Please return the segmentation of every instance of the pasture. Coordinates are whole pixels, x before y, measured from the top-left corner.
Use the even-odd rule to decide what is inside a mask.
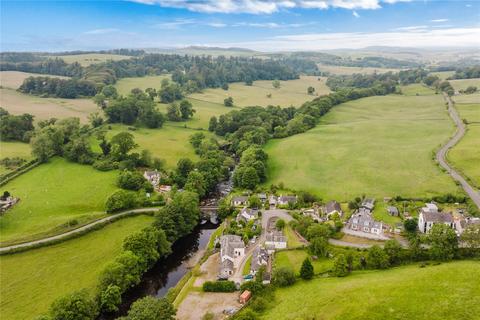
[[[99,230],[94,231],[83,236],[58,244],[28,251],[0,257],[0,280],[2,284],[0,288],[0,315],[2,319],[14,320],[32,319],[48,311],[49,306],[56,298],[76,290],[86,288],[93,293],[100,273],[108,263],[112,261],[121,251],[123,239],[129,235],[149,225],[153,218],[144,215],[119,220]]]
[[[144,149],[149,150],[153,157],[158,157],[165,160],[167,169],[173,169],[180,158],[189,158],[195,161],[199,158],[194,152],[194,150],[189,141],[189,136],[199,131],[182,127],[183,123],[178,123],[178,126],[169,123],[158,129],[139,128],[135,130],[128,130],[126,125],[122,125],[116,124],[111,126],[112,129],[107,131],[107,139],[123,131],[126,131],[132,134],[138,146],[135,151],[139,152]],[[93,139],[93,149],[97,152],[101,152],[97,142]],[[204,134],[209,135],[208,130]]]
[[[26,113],[31,114],[35,116],[35,121],[49,119],[53,117],[60,119],[68,117],[78,117],[82,123],[88,123],[88,114],[101,111],[95,103],[90,99],[73,99],[51,98],[42,98],[37,96],[24,94],[12,89],[0,89],[0,105],[9,112],[16,115]]]
[[[459,142],[459,143],[450,150],[447,156],[450,163],[472,182],[477,188],[480,188],[480,99],[477,103],[456,103],[456,108],[461,118],[467,120],[467,131],[464,137]],[[453,100],[458,100],[456,96]]]
[[[402,94],[406,96],[418,96],[431,95],[435,94],[435,91],[430,88],[425,86],[421,84],[411,84],[409,85],[405,85],[400,87]]]
[[[0,159],[18,157],[24,159],[28,161],[33,159],[31,152],[31,148],[29,144],[15,141],[2,141],[0,144]],[[0,164],[0,174],[3,174],[9,171],[7,168]]]
[[[479,91],[480,89],[480,79],[478,78],[476,79],[467,79],[449,80],[449,81],[456,91],[463,90],[470,86],[476,86]]]
[[[108,172],[97,171],[91,167],[68,162],[61,158],[52,158],[49,163],[43,164],[16,178],[2,187],[0,191],[8,190],[14,196],[20,198],[20,202],[0,217],[0,241],[2,245],[31,240],[35,238],[61,232],[67,228],[67,223],[75,220],[80,224],[104,216],[104,205],[106,200],[116,189],[116,180],[118,172],[114,171]]]
[[[115,86],[119,94],[124,95],[129,94],[132,89],[138,88],[142,90],[149,88],[160,89],[161,87],[161,81],[164,79],[171,79],[171,74],[164,74],[166,75],[151,76],[124,78],[119,79],[116,83]]]
[[[290,188],[308,190],[320,196],[325,200],[335,199],[344,202],[362,194],[379,198],[386,196],[424,197],[458,191],[452,179],[437,166],[433,160],[434,151],[454,132],[454,126],[446,111],[442,95],[416,96],[389,95],[371,97],[349,102],[335,107],[321,119],[319,125],[304,133],[287,138],[270,140],[265,148],[269,156],[268,165],[268,180],[265,185],[283,183]]]
[[[385,319],[440,320],[469,320],[477,319],[480,312],[480,282],[471,280],[480,278],[480,264],[476,261],[459,261],[421,268],[417,265],[413,265],[395,268],[382,271],[373,271],[355,272],[351,275],[344,278],[316,278],[310,281],[300,281],[291,287],[277,289],[275,293],[275,301],[259,319],[312,319],[312,315],[317,315],[317,319],[345,319],[368,320]]]
[[[449,77],[453,75],[456,72],[454,71],[440,71],[438,72],[431,72],[431,74],[436,76],[440,78],[441,80],[445,80]]]
[[[54,75],[50,75],[30,73],[17,71],[0,71],[0,85],[2,88],[17,89],[22,85],[25,79],[32,76],[35,77],[41,76],[43,77],[47,76],[48,77],[53,77],[57,78],[68,79],[68,77],[58,76]]]
[[[382,73],[391,72],[398,72],[399,69],[378,68],[366,67],[355,67],[343,66],[323,65],[319,64],[318,67],[320,71],[338,75],[364,74]]]
[[[89,53],[88,54],[66,55],[55,56],[51,56],[53,59],[57,57],[63,59],[67,63],[71,64],[72,63],[77,62],[84,67],[87,66],[112,60],[115,61],[127,59],[132,58],[129,56],[120,55],[114,54]]]
[[[276,89],[272,85],[272,81],[263,80],[261,81],[254,81],[252,86],[248,86],[243,83],[231,83],[228,90],[224,90],[220,88],[212,89],[206,89],[201,93],[195,93],[188,96],[193,99],[224,105],[223,104],[225,98],[232,97],[235,105],[240,107],[251,106],[257,106],[279,105],[283,107],[295,106],[299,106],[305,102],[315,98],[316,94],[321,95],[328,94],[330,91],[326,84],[326,78],[322,77],[308,76],[301,76],[300,79],[285,81],[280,81],[280,87]],[[311,86],[315,88],[315,94],[310,96],[307,92],[307,88]],[[272,97],[268,97],[269,93]]]

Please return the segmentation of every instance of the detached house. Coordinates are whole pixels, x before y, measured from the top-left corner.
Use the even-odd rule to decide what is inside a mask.
[[[238,215],[237,217],[237,221],[240,221],[249,222],[249,221],[258,219],[258,210],[256,210],[244,207]]]
[[[325,206],[324,205],[321,209],[324,216],[326,216],[327,220],[331,216],[336,213],[341,217],[343,214],[343,212],[340,205],[336,200],[328,202]]]
[[[220,237],[221,250],[220,251],[220,268],[219,277],[223,278],[227,278],[233,274],[235,268],[237,268],[242,258],[245,254],[245,245],[240,236],[234,235],[225,235]]]
[[[155,189],[160,183],[160,173],[157,171],[144,171],[144,175],[143,173],[144,178],[152,184]]]
[[[250,273],[255,275],[257,271],[263,266],[267,266],[269,259],[269,255],[267,250],[258,246],[253,252],[252,256],[251,265],[251,269]]]
[[[362,202],[360,206],[360,208],[364,208],[366,210],[371,211],[369,212],[373,211],[375,203],[375,199],[373,199],[365,198]]]
[[[258,194],[257,195],[260,200],[261,200],[262,204],[264,204],[267,200],[267,195],[264,193],[260,193]]]
[[[280,196],[278,199],[278,205],[289,205],[289,203],[296,204],[297,200],[297,196]]]
[[[453,217],[450,213],[434,212],[424,211],[422,210],[419,215],[418,222],[418,226],[419,230],[423,233],[428,233],[434,224],[440,224],[442,223],[452,228],[455,228]]]
[[[232,198],[232,205],[237,207],[241,206],[245,206],[248,205],[248,197],[246,196],[237,196]]]
[[[286,236],[284,236],[282,231],[274,230],[272,231],[267,233],[266,236],[265,245],[267,248],[269,252],[273,252],[276,249],[283,249],[287,248],[287,240]]]
[[[274,195],[270,195],[270,197],[268,199],[270,207],[272,208],[276,207],[276,206],[278,202],[278,198]]]
[[[347,228],[351,229],[351,230],[380,235],[383,233],[383,223],[374,220],[371,215],[361,213],[357,213],[351,217],[347,224]]]

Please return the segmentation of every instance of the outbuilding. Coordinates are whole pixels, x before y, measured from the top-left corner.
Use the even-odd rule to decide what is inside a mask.
[[[242,304],[244,304],[248,302],[250,300],[251,296],[251,292],[249,290],[245,290],[240,296],[239,298],[239,302]]]

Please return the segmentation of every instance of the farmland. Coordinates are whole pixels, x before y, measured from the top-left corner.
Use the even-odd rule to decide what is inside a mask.
[[[309,319],[313,315],[318,315],[318,319],[427,319],[431,320],[458,319],[477,319],[480,312],[480,282],[471,280],[480,277],[480,264],[476,261],[460,261],[422,268],[416,265],[395,268],[383,271],[355,272],[350,276],[343,278],[318,278],[308,282],[302,281],[288,288],[278,289],[275,295],[275,303],[260,319]]]
[[[332,74],[341,75],[346,75],[358,73],[365,74],[381,73],[392,72],[397,72],[400,70],[396,69],[377,68],[367,67],[356,67],[340,66],[322,65],[318,65],[319,70],[323,72],[328,72]]]
[[[322,118],[320,124],[305,133],[284,139],[271,140],[265,148],[269,156],[267,184],[283,182],[292,188],[309,190],[319,195],[324,199],[334,199],[345,201],[362,194],[378,197],[401,195],[418,197],[447,193],[455,193],[458,189],[450,178],[437,167],[432,159],[433,151],[454,132],[454,127],[445,110],[444,101],[440,95],[415,96],[390,95],[366,98],[339,105]]]
[[[31,319],[48,311],[49,305],[57,298],[72,291],[87,288],[90,292],[94,291],[98,276],[105,266],[120,253],[123,239],[130,234],[151,224],[152,218],[147,216],[138,216],[120,220],[105,227],[81,237],[58,244],[29,251],[0,257],[0,307],[2,311],[2,318],[11,320],[20,319]]]
[[[472,86],[476,86],[478,90],[479,88],[480,90],[480,79],[459,79],[457,80],[450,80],[451,85],[453,86],[455,90],[459,91],[460,90],[465,90],[467,87]]]
[[[172,77],[166,73],[165,75],[140,77],[126,78],[119,79],[116,83],[115,86],[119,94],[126,95],[134,88],[138,88],[144,90],[148,88],[153,88],[158,90],[161,86],[161,81],[164,79],[169,79]]]
[[[89,54],[68,55],[54,56],[50,58],[54,58],[57,57],[63,59],[67,63],[72,63],[77,62],[83,66],[90,66],[88,65],[104,62],[111,60],[117,61],[118,60],[129,59],[132,57],[121,55],[111,54],[91,53],[87,53]]]
[[[2,141],[0,147],[0,159],[18,157],[27,160],[27,161],[32,159],[30,144],[19,142],[12,142]],[[2,165],[0,165],[0,175],[8,171],[9,170]]]
[[[133,131],[128,130],[126,125],[111,125],[112,129],[107,131],[107,139],[123,131],[129,131],[134,137],[135,141],[138,145],[136,151],[140,151],[143,149],[149,150],[154,157],[158,157],[166,161],[166,164],[169,169],[174,168],[180,158],[189,158],[195,160],[197,159],[193,148],[189,142],[189,137],[197,131],[182,127],[180,123],[178,126],[168,124],[159,129],[155,129],[139,128]],[[97,141],[93,140],[92,142],[95,151],[100,152]]]
[[[319,95],[326,94],[330,92],[329,88],[325,85],[326,78],[311,76],[303,76],[298,80],[280,81],[280,87],[277,89],[272,87],[272,81],[254,81],[252,86],[248,86],[243,83],[231,83],[228,90],[224,90],[220,88],[212,89],[206,89],[201,93],[190,94],[190,98],[219,104],[223,104],[224,99],[228,97],[232,97],[234,101],[234,105],[242,107],[260,105],[258,106],[279,105],[283,107],[287,107],[292,105],[299,106],[306,101],[311,100],[316,96],[307,94],[307,89],[310,85],[315,88],[315,93]],[[272,97],[268,97],[269,93]]]
[[[473,95],[455,97],[457,111],[459,112],[461,118],[467,120],[467,131],[465,135],[456,146],[452,148],[448,154],[448,160],[470,180],[476,187],[480,187],[480,147],[480,95]]]
[[[25,79],[32,76],[34,77],[41,76],[45,76],[66,79],[69,77],[65,77],[53,75],[48,75],[31,73],[16,71],[0,71],[0,85],[2,88],[17,89],[20,87]]]
[[[48,234],[57,233],[64,229],[66,223],[75,219],[79,224],[104,215],[104,204],[108,196],[115,191],[117,172],[100,172],[90,167],[68,162],[60,158],[53,158],[49,163],[41,165],[15,179],[3,186],[1,190],[7,190],[13,195],[20,198],[20,202],[0,218],[0,239],[2,245],[27,240]]]

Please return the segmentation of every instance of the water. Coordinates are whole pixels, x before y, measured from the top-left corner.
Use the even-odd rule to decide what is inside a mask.
[[[188,235],[176,241],[172,246],[172,252],[168,257],[160,259],[150,270],[143,275],[142,280],[138,285],[128,290],[122,298],[122,302],[117,313],[113,314],[103,315],[99,318],[107,320],[126,315],[132,303],[141,298],[149,295],[161,298],[167,293],[169,289],[175,286],[180,280],[202,257],[208,244],[210,237],[218,226],[208,222],[202,225],[199,225]]]

